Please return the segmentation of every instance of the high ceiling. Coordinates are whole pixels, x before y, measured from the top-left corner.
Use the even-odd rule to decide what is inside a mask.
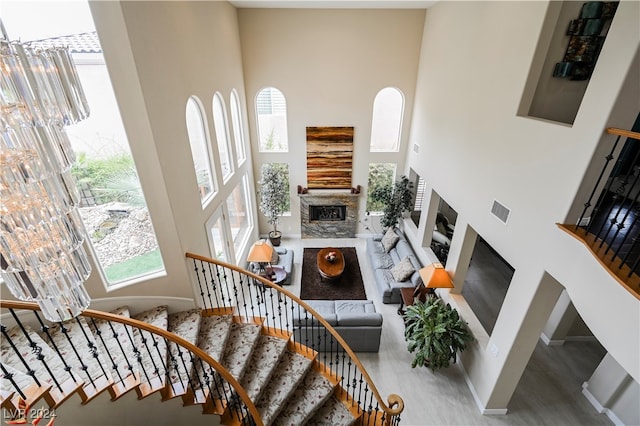
[[[230,3],[239,8],[314,8],[318,9],[331,8],[364,9],[425,9],[438,2],[437,1],[417,0],[317,0],[230,0]]]

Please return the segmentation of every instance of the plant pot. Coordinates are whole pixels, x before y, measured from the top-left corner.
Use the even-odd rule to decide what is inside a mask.
[[[269,233],[269,238],[271,243],[275,248],[275,246],[279,246],[281,244],[281,240],[282,234],[280,231],[272,231],[270,232]]]

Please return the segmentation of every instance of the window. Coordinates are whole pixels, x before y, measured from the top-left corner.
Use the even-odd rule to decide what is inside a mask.
[[[284,215],[290,214],[291,210],[290,202],[290,198],[289,196],[290,192],[289,171],[287,163],[266,163],[261,165],[261,189],[262,187],[262,181],[264,181],[264,175],[270,175],[275,172],[281,172],[284,183],[283,187],[279,189],[281,189],[281,194],[288,194],[280,198],[280,209]],[[273,188],[280,188],[274,185]]]
[[[227,121],[227,116],[222,96],[219,92],[216,92],[213,99],[213,118],[219,154],[222,176],[225,183],[234,171],[230,157],[231,153],[229,141],[229,137]]]
[[[396,163],[369,163],[368,181],[367,202],[366,208],[367,212],[380,213],[384,210],[384,203],[372,199],[371,195],[376,188],[382,187],[388,185],[393,185],[396,168]]]
[[[228,248],[226,242],[228,239],[224,224],[223,217],[222,207],[219,207],[209,219],[206,224],[206,227],[209,238],[210,250],[213,258],[229,263],[229,257]]]
[[[256,97],[256,105],[257,123],[259,142],[259,152],[288,152],[287,116],[286,115],[286,102],[283,94],[277,88],[269,87],[261,90]]]
[[[374,101],[373,110],[370,149],[371,152],[397,152],[399,148],[404,105],[404,96],[397,88],[387,87],[378,92]]]
[[[242,119],[241,109],[239,99],[236,90],[233,89],[230,97],[230,101],[232,124],[235,142],[238,167],[245,161],[246,157],[244,136],[242,124],[243,120]]]
[[[414,191],[414,197],[412,210],[410,214],[411,219],[417,228],[419,226],[426,185],[425,180],[421,177],[414,171],[411,168],[409,178],[413,185]]]
[[[78,161],[71,168],[81,194],[79,212],[87,231],[94,259],[108,287],[164,273],[164,265],[142,187],[138,175],[106,65],[103,60],[95,61],[94,55],[87,59],[85,54],[74,54],[73,58],[91,111],[91,116],[77,124],[65,127]]]
[[[235,254],[241,253],[247,242],[252,226],[249,211],[250,201],[247,196],[248,192],[248,177],[245,175],[239,184],[235,188],[231,194],[227,199],[226,203],[228,214],[228,220],[231,232],[231,237],[233,241]]]
[[[206,128],[206,123],[202,111],[202,107],[200,102],[197,98],[192,96],[187,102],[186,111],[186,119],[187,129],[197,181],[201,199],[203,205],[209,200],[217,190],[210,160],[208,138]]]

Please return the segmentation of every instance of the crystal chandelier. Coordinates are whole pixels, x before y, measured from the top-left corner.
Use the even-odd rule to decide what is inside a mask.
[[[76,160],[64,127],[88,117],[89,109],[72,59],[67,48],[37,49],[21,42],[9,41],[3,28],[4,39],[0,39],[0,123],[2,134],[0,141],[0,275],[13,295],[21,300],[37,302],[46,318],[52,321],[63,321],[73,318],[88,307],[90,300],[83,284],[92,271],[82,244],[87,235],[77,209],[79,195],[69,169]]]

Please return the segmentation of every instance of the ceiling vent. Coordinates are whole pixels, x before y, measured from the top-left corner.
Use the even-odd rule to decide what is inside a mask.
[[[490,212],[502,222],[505,224],[507,224],[510,213],[510,209],[505,206],[499,202],[495,200],[494,199],[493,204]]]

